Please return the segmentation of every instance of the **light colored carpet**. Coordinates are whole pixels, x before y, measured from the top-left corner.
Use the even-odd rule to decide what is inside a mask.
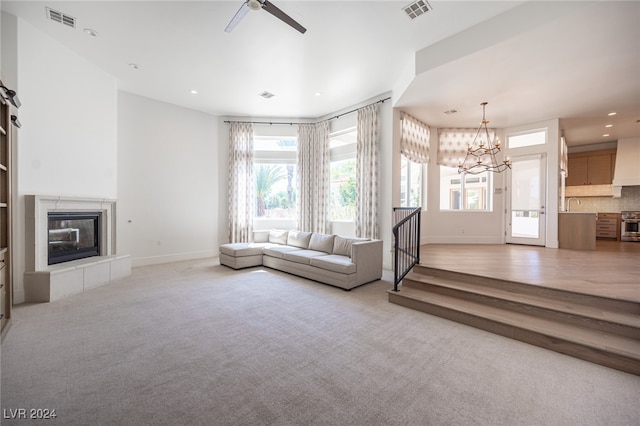
[[[377,425],[388,424],[425,425],[636,425],[640,416],[640,378],[388,303],[389,280],[372,283],[349,292],[260,267],[237,272],[218,265],[214,259],[135,268],[130,278],[54,303],[16,306],[13,325],[1,346],[3,424],[28,424],[27,420],[6,420],[8,409],[27,408],[56,409],[56,425]]]

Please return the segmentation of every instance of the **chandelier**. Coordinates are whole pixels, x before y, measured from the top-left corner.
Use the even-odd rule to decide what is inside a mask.
[[[500,152],[501,148],[499,138],[493,142],[490,136],[487,126],[489,122],[485,117],[485,109],[487,102],[481,103],[483,110],[483,117],[472,143],[468,145],[466,155],[463,161],[459,162],[458,169],[458,173],[479,174],[488,171],[499,173],[511,168],[511,162],[507,156],[500,164],[496,158],[496,154]]]

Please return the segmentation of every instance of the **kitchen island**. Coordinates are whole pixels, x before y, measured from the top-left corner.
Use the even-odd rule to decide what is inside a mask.
[[[565,249],[584,250],[596,250],[596,227],[597,213],[569,212],[560,212],[558,219],[558,230],[559,248]]]

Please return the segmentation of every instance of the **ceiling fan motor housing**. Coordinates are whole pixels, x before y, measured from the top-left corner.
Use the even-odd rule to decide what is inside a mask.
[[[262,7],[263,3],[259,0],[248,0],[247,3],[250,9],[255,10],[260,10]]]

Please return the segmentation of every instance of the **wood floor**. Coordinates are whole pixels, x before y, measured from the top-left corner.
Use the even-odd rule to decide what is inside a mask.
[[[624,242],[597,240],[596,251],[582,251],[519,245],[452,245],[436,244],[422,245],[420,253],[420,264],[436,268],[507,280],[579,293],[632,301],[640,303],[640,242]]]
[[[599,241],[596,251],[581,251],[517,245],[426,245],[421,247],[420,262],[403,280],[399,292],[389,291],[389,301],[397,304],[589,361],[634,374],[640,375],[640,243]]]

